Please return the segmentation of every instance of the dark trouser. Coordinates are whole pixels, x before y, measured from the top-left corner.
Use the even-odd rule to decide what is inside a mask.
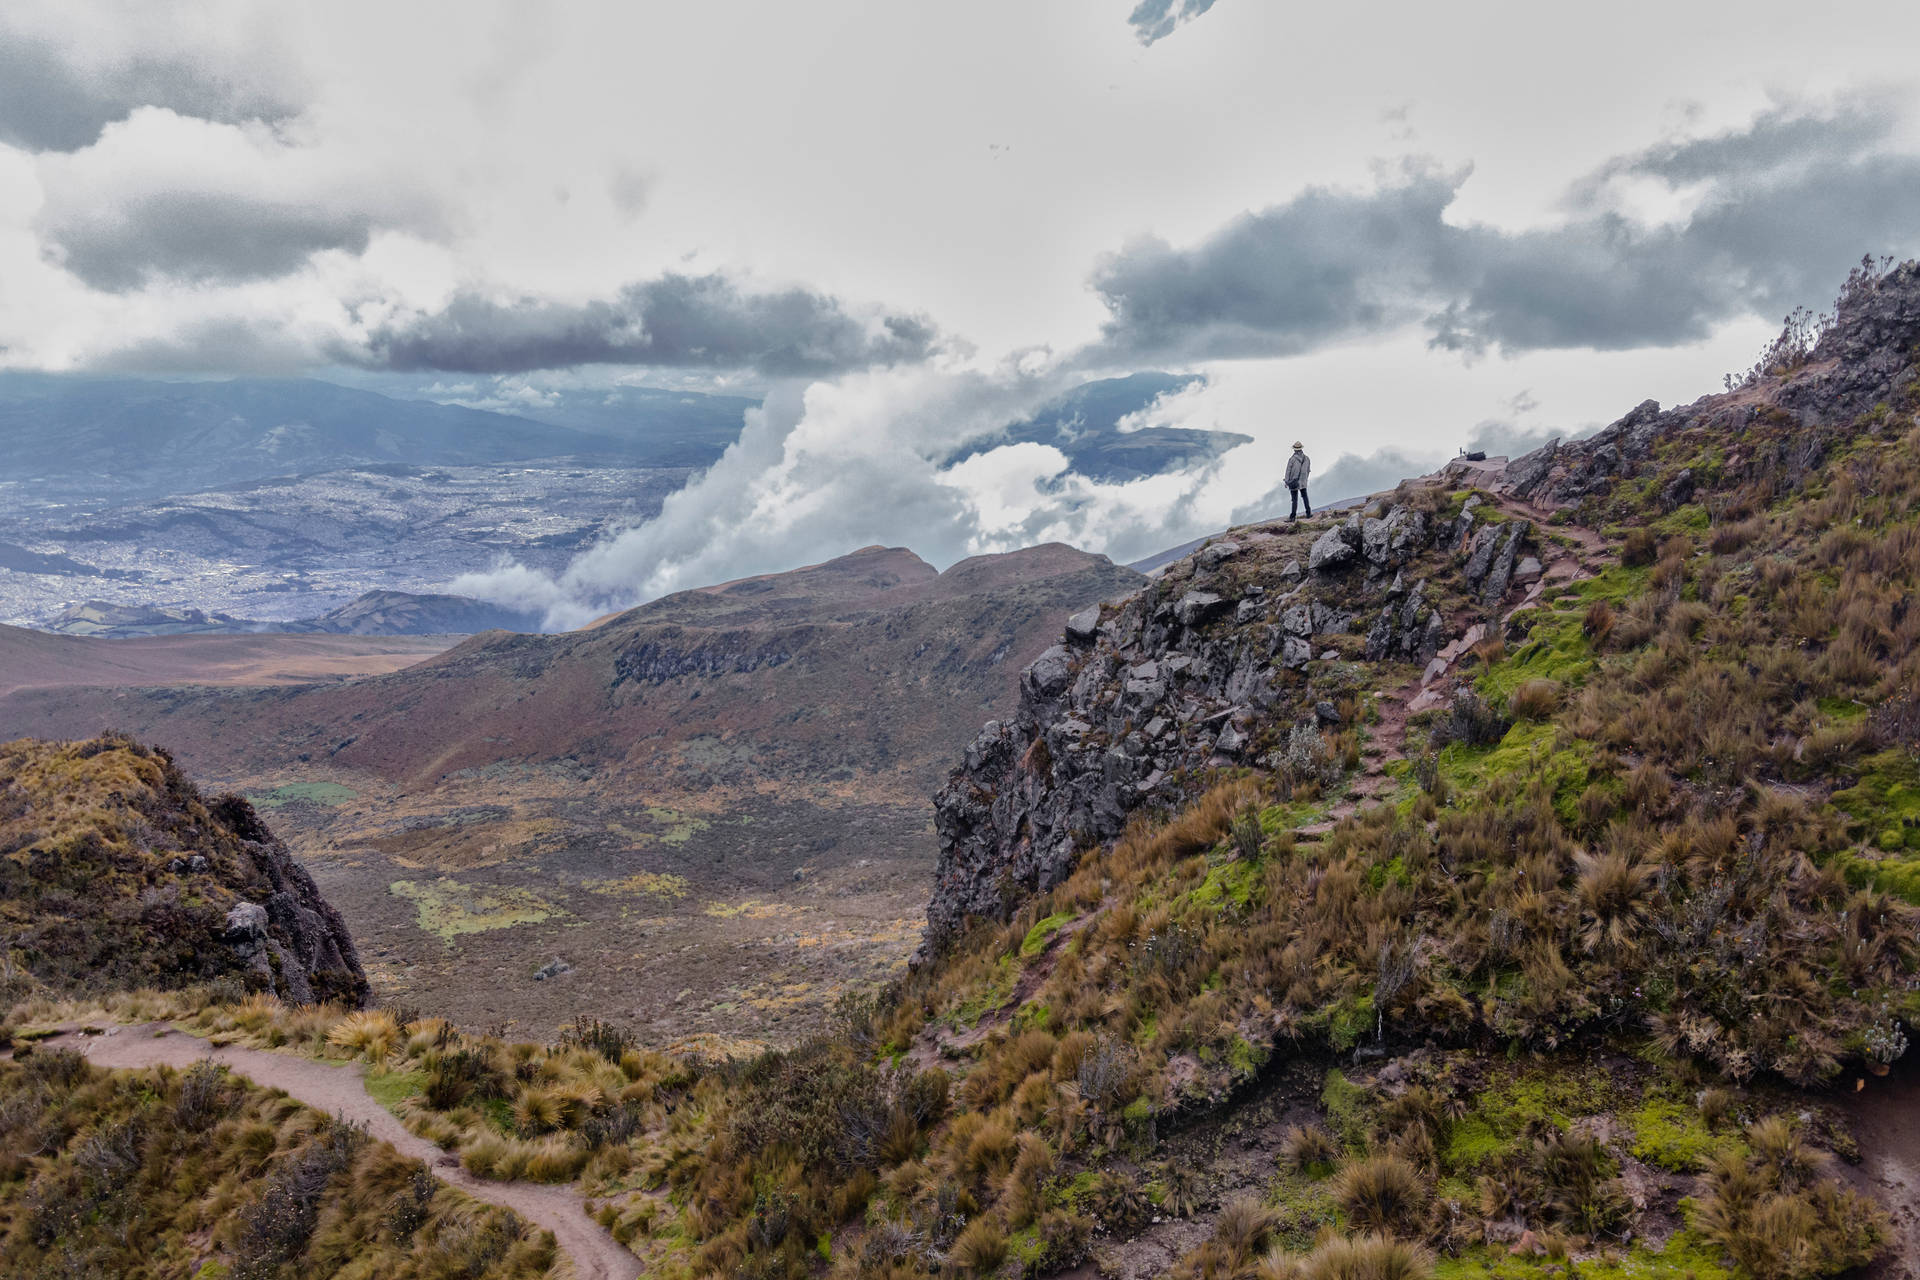
[[[1306,515],[1311,519],[1312,513],[1310,501],[1305,486],[1289,486],[1289,491],[1294,503],[1288,519],[1296,519],[1303,504]]]

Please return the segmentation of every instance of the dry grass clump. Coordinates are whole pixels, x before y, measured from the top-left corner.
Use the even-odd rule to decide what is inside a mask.
[[[1747,1127],[1751,1152],[1723,1151],[1712,1157],[1702,1178],[1703,1190],[1693,1205],[1693,1228],[1757,1280],[1780,1280],[1833,1274],[1871,1262],[1889,1237],[1887,1214],[1871,1201],[1829,1180],[1818,1179],[1819,1167],[1786,1120],[1775,1117]]]
[[[1295,1172],[1305,1172],[1318,1167],[1330,1168],[1341,1156],[1341,1145],[1334,1136],[1318,1125],[1289,1126],[1282,1140],[1281,1159],[1284,1165]]]
[[[327,1042],[369,1062],[376,1063],[383,1061],[394,1052],[401,1039],[401,1029],[392,1014],[385,1010],[363,1010],[346,1014],[327,1034]]]
[[[1276,1252],[1263,1259],[1257,1272],[1258,1280],[1429,1280],[1434,1271],[1432,1255],[1416,1244],[1380,1235],[1364,1235],[1356,1237],[1340,1236],[1326,1240],[1306,1254]]]
[[[1430,1182],[1413,1164],[1396,1155],[1378,1154],[1353,1158],[1341,1165],[1332,1184],[1335,1198],[1349,1221],[1360,1229],[1417,1240],[1426,1234],[1431,1196]]]
[[[1525,681],[1517,687],[1511,698],[1510,710],[1515,720],[1542,721],[1550,719],[1560,708],[1564,700],[1564,688],[1558,681],[1545,678],[1536,678]]]

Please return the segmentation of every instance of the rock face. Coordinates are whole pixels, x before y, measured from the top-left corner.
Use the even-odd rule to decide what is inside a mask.
[[[1426,567],[1446,573],[1456,600],[1498,599],[1493,583],[1508,581],[1533,528],[1525,522],[1486,526],[1465,558],[1454,546],[1475,520],[1437,522],[1409,506],[1394,505],[1374,519],[1357,513],[1315,539],[1303,573],[1296,539],[1255,534],[1211,543],[1130,596],[1069,619],[1063,639],[1026,668],[1015,714],[985,725],[934,802],[940,852],[922,957],[934,953],[974,917],[1001,918],[1026,897],[1064,881],[1084,850],[1117,837],[1136,810],[1177,805],[1211,765],[1272,766],[1298,724],[1314,730],[1339,723],[1340,713],[1322,684],[1341,666],[1320,659],[1346,657],[1425,663],[1453,636]]]
[[[263,904],[244,900],[231,907],[225,918],[224,940],[247,971],[250,981],[292,1003],[305,1004],[328,998],[362,1004],[370,990],[345,921],[323,897],[307,871],[263,825],[244,800],[231,796],[216,803],[215,810],[242,839],[242,850],[270,890]]]

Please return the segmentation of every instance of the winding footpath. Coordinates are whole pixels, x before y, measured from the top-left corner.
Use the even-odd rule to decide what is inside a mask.
[[[482,1180],[468,1173],[451,1153],[414,1134],[364,1090],[364,1067],[359,1063],[336,1063],[237,1046],[217,1046],[159,1023],[110,1028],[97,1036],[68,1031],[45,1044],[77,1050],[100,1067],[137,1068],[160,1065],[183,1069],[208,1059],[264,1087],[278,1089],[321,1112],[340,1116],[412,1158],[422,1161],[438,1179],[476,1199],[505,1207],[552,1233],[579,1280],[638,1280],[640,1261],[587,1214],[581,1197],[572,1186]]]

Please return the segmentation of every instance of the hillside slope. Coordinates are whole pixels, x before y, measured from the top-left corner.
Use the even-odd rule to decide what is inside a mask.
[[[271,991],[299,1004],[323,999],[359,1004],[368,988],[347,928],[305,872],[238,796],[206,801],[167,756],[122,738],[106,737],[76,744],[22,740],[0,745],[0,918],[11,997],[37,985],[65,995],[141,987],[169,988],[230,978],[236,990]]]
[[[942,857],[920,967],[802,1048],[701,1077],[693,1106],[662,1117],[633,1146],[658,1192],[616,1192],[616,1223],[662,1271],[799,1276],[875,1276],[1099,1274],[1119,1277],[1826,1276],[1876,1260],[1893,1276],[1918,1256],[1909,1126],[1889,1123],[1915,1080],[1907,1043],[1920,1011],[1916,785],[1920,551],[1920,266],[1856,275],[1818,346],[1776,348],[1743,387],[1667,414],[1645,405],[1594,438],[1486,470],[1462,465],[1383,497],[1352,518],[1233,531],[1124,600],[1081,614],[1023,676],[1020,707],[979,735],[938,801]]]
[[[1667,414],[1645,405],[1594,438],[1494,467],[1457,466],[1382,496],[1353,518],[1235,530],[1123,599],[1080,611],[1022,676],[1019,706],[978,735],[937,802],[942,861],[919,966],[880,993],[843,999],[832,1022],[798,1047],[725,1062],[644,1054],[620,1028],[586,1020],[546,1048],[449,1033],[383,1014],[306,1013],[260,1004],[193,1011],[204,1031],[270,1043],[323,1019],[413,1087],[408,1123],[495,1177],[558,1163],[654,1275],[782,1277],[1320,1280],[1686,1276],[1707,1280],[1911,1275],[1920,1250],[1910,1037],[1920,1017],[1920,714],[1920,421],[1920,264],[1854,276],[1818,346],[1779,345],[1740,388]],[[742,604],[735,584],[674,607],[721,618]],[[632,1111],[610,1125],[604,1084]]]
[[[26,689],[0,698],[0,735],[83,736],[113,725],[167,743],[189,769],[253,796],[347,918],[369,957],[374,985],[476,1026],[517,1018],[547,1031],[582,1013],[640,1024],[662,1042],[691,1032],[785,1038],[849,983],[881,979],[910,952],[934,850],[924,800],[983,718],[1013,704],[1018,673],[1071,611],[1137,585],[1138,575],[1059,545],[963,562],[940,574],[904,550],[871,549],[809,568],[681,593],[565,636],[483,634],[408,672],[308,689]],[[606,956],[638,957],[656,978],[636,988]],[[575,966],[560,982],[534,978],[556,958]]]
[[[60,635],[0,625],[0,698],[24,688],[65,688],[149,687],[174,684],[219,685],[255,685],[316,682],[397,670],[441,652],[454,642],[446,637],[291,636],[282,634],[199,634],[108,639]]]

